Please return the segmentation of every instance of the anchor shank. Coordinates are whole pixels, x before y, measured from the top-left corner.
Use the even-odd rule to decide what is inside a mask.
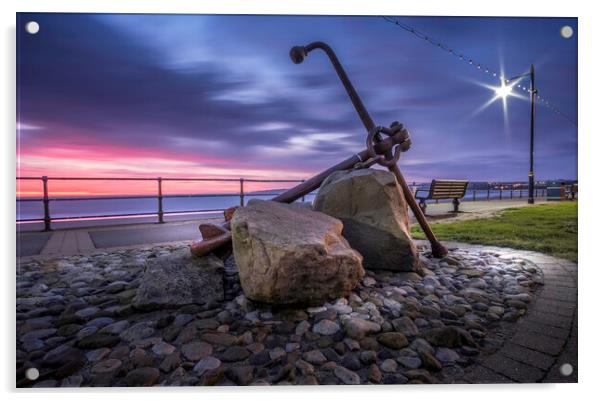
[[[330,60],[347,93],[359,116],[366,129],[368,132],[374,128],[375,124],[354,87],[342,65],[334,52],[330,46],[323,42],[317,41],[305,46],[306,54],[317,48],[321,49],[326,53]]]

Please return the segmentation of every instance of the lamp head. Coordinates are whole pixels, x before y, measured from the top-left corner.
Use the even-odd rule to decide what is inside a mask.
[[[299,64],[303,62],[306,55],[307,54],[304,46],[296,46],[292,47],[289,54],[291,59],[295,64]]]

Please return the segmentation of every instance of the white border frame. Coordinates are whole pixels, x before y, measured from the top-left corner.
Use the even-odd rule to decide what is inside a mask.
[[[163,400],[168,393],[174,393],[175,397],[218,400],[239,397],[247,399],[300,399],[320,395],[332,398],[357,399],[395,397],[455,400],[478,399],[504,400],[522,393],[530,397],[544,397],[548,400],[576,399],[595,392],[600,362],[599,326],[600,312],[598,294],[602,268],[595,251],[599,246],[597,238],[602,227],[598,203],[602,198],[599,161],[601,126],[599,121],[600,73],[602,69],[598,39],[602,38],[602,22],[593,2],[562,1],[528,2],[523,0],[487,1],[462,0],[444,1],[425,0],[410,2],[406,1],[296,0],[283,1],[273,0],[203,2],[186,0],[161,1],[157,0],[57,0],[53,1],[35,0],[4,1],[0,3],[3,26],[1,87],[5,89],[0,110],[4,127],[2,174],[2,215],[5,221],[0,241],[5,262],[2,266],[4,276],[3,313],[5,329],[0,334],[5,345],[1,367],[2,388],[10,397],[45,401],[51,398],[66,400],[96,399],[105,401],[107,397],[128,397],[142,393],[151,400]],[[580,296],[579,347],[582,351],[579,360],[579,385],[451,385],[429,386],[329,386],[273,388],[223,388],[137,389],[29,390],[14,390],[15,322],[15,231],[14,227],[15,205],[13,196],[15,189],[15,16],[16,12],[71,12],[231,14],[427,15],[502,16],[549,16],[578,17],[579,41],[579,169],[581,217],[579,224]]]

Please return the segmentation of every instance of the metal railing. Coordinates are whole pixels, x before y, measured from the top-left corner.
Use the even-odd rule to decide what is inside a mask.
[[[120,178],[100,177],[32,177],[27,176],[23,177],[16,177],[17,180],[40,180],[42,184],[42,198],[18,198],[17,202],[43,202],[44,218],[17,219],[17,223],[36,222],[44,222],[44,231],[52,231],[51,225],[52,221],[71,220],[96,219],[123,217],[123,218],[157,216],[157,223],[164,223],[164,216],[169,215],[202,213],[223,211],[223,209],[203,209],[168,211],[164,211],[164,198],[197,198],[220,197],[239,197],[239,204],[244,207],[245,196],[276,196],[280,193],[263,192],[259,193],[245,193],[245,183],[300,183],[305,180],[250,179],[246,178],[221,179],[217,178],[140,178],[124,177]],[[49,181],[153,181],[157,183],[157,195],[137,195],[81,197],[50,197]],[[50,202],[71,201],[85,201],[139,199],[157,199],[157,212],[125,213],[98,215],[100,214],[72,216],[51,217],[50,208]],[[180,194],[170,195],[164,195],[163,188],[163,182],[239,182],[239,191],[235,193]]]
[[[157,223],[165,223],[164,217],[170,215],[195,214],[224,211],[224,209],[201,209],[166,211],[164,207],[164,200],[170,198],[199,198],[222,197],[238,197],[240,206],[244,206],[246,196],[276,196],[281,193],[261,192],[245,192],[245,183],[300,183],[304,181],[300,179],[293,180],[234,178],[168,178],[160,177],[154,178],[112,177],[50,177],[46,176],[38,177],[24,176],[15,178],[19,180],[39,180],[42,184],[42,198],[18,198],[17,202],[43,202],[43,218],[17,219],[18,223],[44,222],[44,231],[52,231],[51,222],[56,221],[96,219],[146,217],[157,216]],[[157,188],[156,195],[140,195],[69,197],[50,197],[49,181],[127,181],[156,182]],[[157,207],[156,211],[133,213],[99,214],[71,216],[51,217],[51,202],[74,201],[122,200],[129,199],[153,199],[157,199]],[[166,195],[163,188],[163,182],[238,182],[239,191],[235,193],[180,194]],[[522,198],[527,196],[528,190],[525,183],[506,184],[489,183],[486,189],[468,189],[463,201],[470,200],[474,201],[482,200]],[[535,190],[535,197],[545,196],[545,186],[537,186]],[[427,184],[413,182],[410,186],[413,192],[418,188],[429,185]],[[483,198],[476,195],[483,192]],[[304,196],[301,201],[306,201]]]
[[[465,201],[470,200],[474,201],[479,200],[495,200],[521,198],[528,196],[528,183],[520,183],[510,184],[506,183],[502,184],[492,183],[488,183],[488,188],[467,188],[465,196],[460,200]],[[540,184],[535,186],[534,191],[534,197],[545,197],[546,195],[547,186]],[[428,191],[428,184],[417,183],[413,182],[410,186],[414,194],[417,189]],[[484,194],[482,198],[476,195],[480,193]],[[439,203],[436,198],[433,203]],[[422,187],[426,184],[426,188]]]

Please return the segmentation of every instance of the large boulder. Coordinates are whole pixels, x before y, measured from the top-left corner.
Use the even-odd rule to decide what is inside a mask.
[[[191,255],[188,249],[183,249],[174,252],[167,256],[149,260],[147,264],[139,287],[133,301],[133,307],[144,310],[177,307],[190,304],[204,304],[223,300],[223,261],[212,255],[199,258]]]
[[[248,298],[256,301],[279,304],[320,304],[328,300],[348,295],[363,277],[362,256],[350,247],[348,243],[342,235],[343,224],[339,220],[297,204],[285,204],[254,199],[250,201],[246,207],[238,209],[231,221],[233,249],[242,288]]]
[[[353,248],[360,252],[364,258],[364,268],[369,269],[378,269],[400,271],[420,271],[420,263],[416,247],[410,236],[407,204],[394,175],[387,171],[367,169],[334,172],[322,184],[314,201],[314,209],[342,220],[344,225],[343,234]]]

